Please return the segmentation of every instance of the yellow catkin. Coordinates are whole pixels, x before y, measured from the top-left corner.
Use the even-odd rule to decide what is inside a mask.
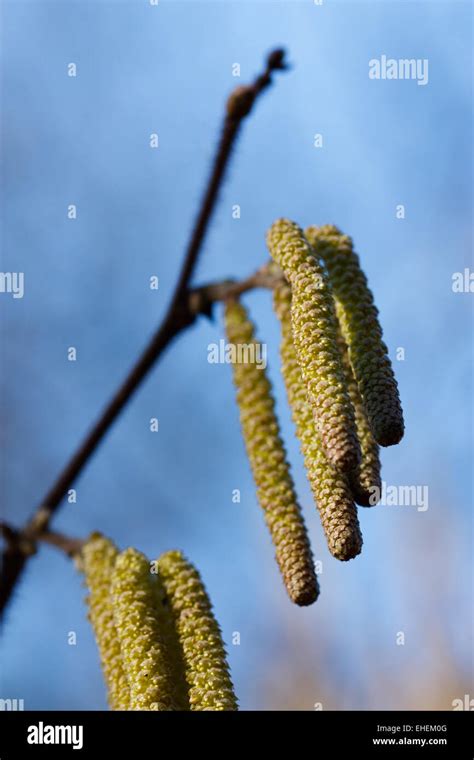
[[[167,661],[166,648],[162,637],[156,605],[156,590],[148,559],[137,550],[129,548],[117,556],[112,577],[112,591],[114,607],[114,617],[121,648],[124,666],[130,686],[130,709],[135,710],[148,710],[163,711],[180,709],[174,697],[171,670]]]
[[[319,436],[329,462],[345,473],[355,468],[360,458],[360,450],[355,427],[354,411],[347,391],[341,359],[337,343],[337,324],[333,299],[324,272],[299,226],[288,219],[278,219],[267,232],[267,244],[273,260],[280,265],[292,289],[292,300],[291,313],[293,337],[297,358],[314,412]]]
[[[233,364],[234,382],[236,387],[242,430],[247,452],[257,489],[258,500],[264,511],[265,520],[270,531],[275,548],[276,557],[288,593],[293,602],[300,605],[307,605],[314,602],[319,592],[311,551],[304,521],[298,504],[290,471],[275,412],[271,386],[264,369],[258,367],[255,360],[258,344],[254,337],[254,328],[243,305],[236,301],[230,301],[226,304],[225,319],[228,341],[235,349],[236,356]],[[243,356],[244,350],[254,354],[253,360],[239,362],[239,350]]]
[[[307,228],[306,235],[312,246],[316,255],[324,261],[336,303],[338,316],[343,336],[348,346],[350,360],[375,439],[381,446],[390,446],[398,443],[404,435],[404,423],[398,388],[387,348],[382,338],[382,332],[372,294],[350,237],[342,234],[338,228],[331,224],[319,228],[315,226]]]
[[[282,372],[284,378],[288,399],[300,444],[308,477],[320,516],[330,552],[339,560],[346,561],[353,558],[361,552],[362,540],[357,514],[347,476],[331,466],[325,454],[318,436],[311,407],[303,380],[293,340],[291,317],[291,289],[287,282],[283,282],[274,289],[274,307],[281,324],[282,336],[281,346]]]
[[[345,372],[348,391],[354,408],[357,433],[361,450],[361,460],[355,469],[348,474],[350,486],[355,500],[359,505],[368,507],[376,505],[381,496],[381,472],[380,449],[373,435],[361,395],[349,359],[347,346],[340,332],[338,338]]]
[[[157,614],[161,638],[163,644],[165,657],[168,665],[173,686],[173,693],[177,709],[184,711],[189,711],[190,707],[187,681],[186,680],[185,663],[182,648],[176,628],[175,620],[171,610],[170,602],[161,577],[158,571],[158,563],[156,559],[152,564],[156,579],[155,589]]]
[[[237,702],[234,692],[219,626],[212,612],[212,606],[198,572],[179,551],[170,551],[161,556],[158,561],[159,571],[182,648],[186,678],[189,689],[189,699],[190,709],[194,711],[237,711]]]
[[[94,630],[108,692],[108,699],[110,706],[113,710],[128,710],[130,703],[130,691],[128,681],[123,667],[121,651],[114,620],[112,599],[110,592],[111,578],[118,551],[113,543],[98,533],[94,533],[84,545],[81,557],[86,583],[90,591],[87,601],[89,608],[89,618]]]

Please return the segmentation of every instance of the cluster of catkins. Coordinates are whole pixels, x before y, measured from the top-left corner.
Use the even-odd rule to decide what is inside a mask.
[[[373,506],[380,498],[381,484],[379,446],[396,445],[403,437],[404,425],[398,390],[371,292],[350,239],[333,226],[309,227],[303,232],[297,224],[287,219],[278,219],[267,233],[267,243],[272,259],[267,268],[275,275],[274,308],[281,324],[281,350],[282,372],[289,402],[306,469],[331,554],[339,560],[349,560],[361,553],[362,541],[356,505]],[[306,528],[297,499],[275,411],[271,385],[263,369],[254,361],[233,361],[233,370],[243,434],[261,505],[276,551],[276,556],[289,596],[297,605],[308,605],[316,600],[319,590]],[[246,345],[247,351],[234,351],[234,357],[251,357],[250,347],[258,348],[253,325],[239,299],[228,299],[225,308],[225,322],[228,341],[235,346]]]
[[[234,693],[220,630],[212,612],[211,604],[198,572],[178,551],[167,552],[153,563],[132,547],[120,553],[112,541],[95,532],[82,548],[80,561],[89,591],[88,602],[90,620],[94,629],[108,691],[109,703],[113,710],[197,711],[208,710],[216,711],[237,710],[237,702]]]

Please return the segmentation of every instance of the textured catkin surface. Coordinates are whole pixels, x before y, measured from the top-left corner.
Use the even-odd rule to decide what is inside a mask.
[[[93,534],[84,546],[82,552],[82,565],[85,575],[85,580],[90,592],[87,601],[89,609],[89,618],[94,630],[106,683],[108,688],[108,700],[112,710],[128,710],[130,706],[130,690],[126,674],[123,667],[121,651],[114,620],[113,607],[110,589],[112,572],[118,555],[118,550],[112,542],[99,534]]]
[[[361,552],[362,540],[357,514],[347,476],[330,465],[321,445],[299,366],[293,341],[291,318],[291,288],[286,282],[274,288],[274,307],[281,324],[282,336],[280,349],[282,364],[282,371],[289,401],[309,480],[321,519],[330,552],[338,559],[345,561],[353,558]]]
[[[255,362],[242,363],[237,361],[232,364],[243,435],[249,460],[257,488],[258,500],[264,511],[265,518],[275,547],[276,558],[289,596],[297,605],[308,605],[315,601],[319,592],[309,541],[300,508],[297,501],[283,443],[280,434],[270,383],[263,369],[259,369]],[[226,304],[225,319],[228,342],[237,346],[249,345],[255,343],[253,326],[244,307],[239,302],[231,301]]]
[[[173,688],[173,694],[176,708],[181,711],[190,711],[188,688],[185,664],[182,648],[176,628],[176,622],[172,613],[169,599],[166,594],[166,590],[162,579],[158,572],[154,586],[158,621],[164,653],[168,665]],[[157,568],[158,560],[152,564]]]
[[[124,667],[130,684],[130,709],[163,711],[180,709],[174,697],[171,669],[166,659],[166,647],[162,638],[156,606],[156,590],[147,558],[135,549],[128,549],[117,556],[112,577],[112,593],[114,601],[114,617],[121,648]]]
[[[337,324],[333,300],[324,272],[299,226],[287,219],[278,219],[267,232],[267,243],[271,256],[281,267],[292,289],[292,309],[291,313],[294,345],[302,374],[315,415],[318,433],[328,459],[335,467],[346,473],[355,468],[361,456],[355,428],[354,412],[345,384],[344,374],[336,338]]]
[[[179,551],[171,551],[161,556],[158,561],[159,571],[181,646],[187,683],[190,709],[196,711],[210,710],[215,711],[237,711],[237,705],[226,659],[226,655],[219,627],[213,615],[211,604],[198,572],[184,557]]]
[[[327,225],[320,228],[313,226],[306,229],[306,235],[316,254],[324,261],[335,298],[338,316],[343,336],[348,346],[350,360],[367,413],[374,437],[381,446],[396,445],[403,437],[404,429],[403,414],[396,382],[386,346],[382,339],[382,330],[379,323],[377,310],[365,275],[361,269],[358,256],[354,251],[351,238],[341,233],[335,226]]]
[[[356,502],[362,506],[374,506],[380,500],[381,492],[381,472],[380,449],[373,435],[361,395],[349,359],[347,346],[339,329],[338,339],[346,377],[346,382],[348,390],[355,412],[356,428],[361,450],[361,460],[357,466],[348,476],[352,493]]]

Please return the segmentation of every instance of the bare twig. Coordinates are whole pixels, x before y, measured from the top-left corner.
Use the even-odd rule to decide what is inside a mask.
[[[55,531],[46,531],[37,535],[37,541],[48,544],[57,548],[72,558],[73,558],[79,555],[85,543],[85,540],[70,537]]]
[[[281,274],[276,273],[265,265],[246,279],[240,281],[228,280],[212,283],[193,289],[189,294],[189,298],[188,302],[190,310],[195,313],[204,314],[209,314],[214,303],[237,297],[252,289],[261,288],[267,288],[272,289],[282,278]]]
[[[12,554],[19,553],[25,556],[32,556],[36,551],[34,543],[26,539],[22,534],[22,533],[3,521],[0,521],[0,533],[6,544],[6,553]]]
[[[102,413],[42,501],[33,516],[19,533],[21,540],[34,545],[36,537],[47,532],[51,519],[69,488],[81,472],[112,425],[148,372],[177,334],[192,324],[198,313],[203,313],[203,307],[196,311],[196,295],[190,293],[189,286],[232,151],[242,121],[250,112],[259,94],[271,84],[272,71],[285,68],[284,51],[277,49],[269,55],[265,69],[252,85],[237,88],[228,99],[221,136],[210,176],[200,209],[192,231],[183,264],[171,302],[162,323],[125,380]],[[2,556],[2,575],[0,585],[0,616],[4,611],[24,567],[28,555],[20,549],[20,543],[10,541]],[[201,300],[204,305],[205,295],[201,292]]]
[[[3,521],[0,521],[0,533],[4,539],[7,545],[7,550],[18,552],[26,556],[30,556],[36,552],[36,542],[46,543],[59,549],[71,557],[78,555],[84,545],[85,541],[67,536],[61,533],[53,531],[47,531],[38,534],[35,538],[35,542],[26,540],[21,533],[11,526]]]

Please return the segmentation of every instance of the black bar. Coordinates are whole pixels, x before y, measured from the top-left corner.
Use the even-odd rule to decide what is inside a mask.
[[[209,712],[169,713],[135,712],[11,712],[0,712],[0,760],[16,760],[24,755],[42,757],[95,757],[98,751],[117,752],[118,757],[139,757],[151,752],[182,755],[185,750],[221,757],[241,746],[245,756],[253,752],[256,744],[264,746],[266,756],[273,746],[283,752],[286,745],[293,759],[301,748],[322,760],[328,757],[349,758],[356,756],[367,757],[452,758],[456,760],[473,760],[474,750],[472,712],[455,711],[431,712],[329,712],[254,712],[222,713]]]

